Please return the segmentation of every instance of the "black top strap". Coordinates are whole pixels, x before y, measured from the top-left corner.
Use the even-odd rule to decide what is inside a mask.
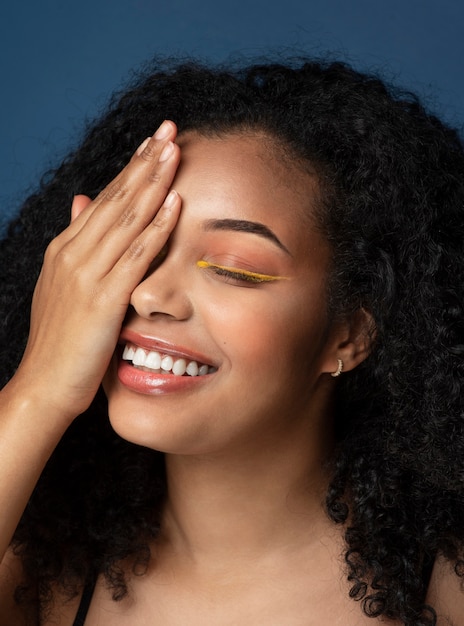
[[[96,578],[88,582],[84,588],[79,607],[74,621],[72,626],[84,626],[85,620],[88,612],[95,588],[96,582]]]

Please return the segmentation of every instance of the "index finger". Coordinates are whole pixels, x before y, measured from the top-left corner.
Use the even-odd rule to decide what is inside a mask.
[[[137,192],[145,176],[156,176],[152,171],[153,166],[157,167],[162,152],[166,145],[175,139],[177,132],[177,128],[173,121],[165,120],[152,137],[148,137],[142,142],[134,153],[129,162],[121,171],[97,196],[78,212],[77,216],[62,234],[62,238],[67,241],[73,238],[86,224],[89,219],[97,210],[101,213],[103,204],[111,205],[106,207],[105,216],[100,216],[101,225],[104,233],[124,210],[126,205]],[[158,199],[160,207],[167,193],[176,169],[166,179],[170,182],[166,183],[163,196]]]

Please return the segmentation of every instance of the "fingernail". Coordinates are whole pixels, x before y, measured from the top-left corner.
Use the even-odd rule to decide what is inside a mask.
[[[135,153],[139,156],[141,154],[148,144],[151,138],[152,137],[147,137],[140,145]]]
[[[156,132],[154,136],[155,139],[158,140],[164,139],[168,137],[171,131],[171,126],[168,121],[164,121],[160,126]]]
[[[159,162],[162,162],[168,160],[171,155],[172,154],[174,149],[174,145],[173,142],[168,142],[163,149],[161,153],[159,158]]]
[[[177,193],[175,190],[171,190],[167,196],[164,202],[164,206],[167,208],[171,208],[174,205],[177,198]]]

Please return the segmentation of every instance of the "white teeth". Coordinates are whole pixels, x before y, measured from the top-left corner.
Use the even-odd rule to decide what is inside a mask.
[[[185,359],[179,359],[174,362],[172,369],[172,373],[175,375],[182,376],[185,372],[187,367],[187,363]]]
[[[166,371],[171,371],[174,363],[174,361],[172,357],[168,355],[167,355],[162,358],[161,363],[161,369],[162,369]]]
[[[156,370],[160,369],[161,367],[161,360],[162,362],[161,356],[158,352],[150,351],[148,354],[145,364],[145,366],[151,369]]]
[[[199,368],[197,363],[194,361],[190,361],[187,366],[186,371],[186,373],[190,376],[197,376]]]
[[[135,353],[135,349],[130,345],[126,345],[124,349],[122,358],[125,360],[132,360]]]
[[[134,355],[132,360],[134,365],[141,366],[145,366],[146,358],[147,355],[145,351],[141,348],[137,348]]]
[[[145,367],[156,372],[167,374],[171,373],[177,376],[187,375],[193,377],[200,375],[201,376],[217,371],[217,368],[193,361],[188,361],[183,358],[176,359],[169,355],[164,355],[155,351],[146,351],[142,348],[128,344],[124,347],[122,358],[128,361],[132,361],[134,366]]]

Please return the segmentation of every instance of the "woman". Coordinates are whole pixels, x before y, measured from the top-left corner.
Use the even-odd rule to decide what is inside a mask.
[[[107,115],[89,129],[81,145],[26,203],[2,244],[3,369],[0,500],[2,504],[2,624],[239,624],[268,625],[462,624],[463,470],[463,295],[464,155],[458,135],[425,112],[411,95],[394,94],[379,81],[342,65],[307,62],[288,66],[270,64],[235,70],[188,65],[155,68],[113,102]],[[34,294],[29,332],[28,310],[45,248],[50,241]]]

